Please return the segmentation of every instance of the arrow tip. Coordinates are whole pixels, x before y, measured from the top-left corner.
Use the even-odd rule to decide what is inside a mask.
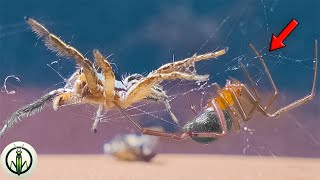
[[[269,51],[273,51],[284,47],[287,45],[283,44],[282,40],[278,38],[273,34],[271,38]]]

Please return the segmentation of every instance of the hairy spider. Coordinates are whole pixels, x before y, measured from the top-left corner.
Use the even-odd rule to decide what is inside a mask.
[[[177,124],[177,119],[171,110],[167,94],[159,84],[163,81],[168,80],[174,80],[179,79],[191,81],[208,81],[208,75],[198,75],[194,68],[195,62],[218,57],[226,53],[227,48],[216,52],[211,52],[201,55],[195,55],[187,59],[165,64],[156,70],[151,72],[145,77],[139,74],[134,74],[127,77],[122,81],[115,80],[115,76],[111,66],[107,59],[97,50],[93,51],[95,62],[95,66],[77,50],[73,47],[65,43],[56,36],[48,31],[43,25],[31,18],[26,18],[26,21],[39,38],[42,37],[49,50],[56,52],[58,56],[75,59],[80,66],[67,81],[64,87],[50,92],[46,94],[36,101],[21,108],[14,112],[10,118],[6,122],[0,133],[0,137],[4,134],[6,130],[12,126],[23,117],[27,117],[39,112],[43,109],[45,103],[52,100],[53,104],[53,109],[56,110],[61,106],[73,104],[89,104],[98,105],[98,109],[95,116],[92,130],[96,132],[97,125],[100,120],[103,110],[107,110],[116,107],[124,109],[144,99],[163,102],[172,118]]]
[[[278,92],[270,73],[262,57],[251,43],[250,46],[261,62],[273,88],[273,95],[269,100],[266,106],[261,105],[260,99],[253,81],[243,65],[239,60],[239,63],[250,82],[253,88],[253,94],[246,85],[233,78],[227,81],[226,85],[221,89],[218,84],[214,83],[213,86],[216,89],[217,95],[211,98],[205,109],[197,115],[191,103],[191,107],[196,115],[194,119],[183,126],[184,132],[180,133],[170,133],[143,128],[129,117],[123,109],[122,112],[143,134],[165,137],[179,140],[188,138],[189,137],[199,143],[204,143],[206,144],[212,142],[217,139],[225,136],[230,130],[233,124],[235,130],[239,131],[241,121],[239,116],[241,116],[242,121],[249,121],[256,110],[265,116],[271,118],[275,118],[283,113],[298,107],[310,101],[314,98],[315,94],[318,60],[318,43],[315,39],[314,50],[314,72],[312,88],[310,94],[283,107],[272,113],[268,110],[272,105],[278,94]],[[248,112],[248,108],[242,104],[246,102],[252,105]]]

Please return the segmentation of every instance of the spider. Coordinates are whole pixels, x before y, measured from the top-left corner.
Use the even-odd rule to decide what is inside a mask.
[[[5,122],[4,126],[0,132],[1,137],[8,128],[12,127],[15,123],[23,117],[31,116],[41,111],[47,102],[52,100],[54,110],[58,110],[59,107],[74,104],[92,104],[98,106],[92,127],[93,132],[97,132],[97,126],[103,111],[111,109],[115,107],[124,109],[144,99],[162,102],[164,103],[168,112],[176,123],[179,122],[171,110],[167,94],[160,85],[161,82],[167,80],[174,80],[178,79],[192,81],[208,81],[208,75],[198,75],[195,70],[195,63],[199,61],[216,58],[227,53],[227,48],[221,50],[200,55],[194,55],[183,60],[165,64],[160,67],[156,70],[151,72],[145,77],[139,74],[133,74],[127,77],[122,81],[115,80],[115,76],[109,61],[97,50],[93,51],[95,62],[94,65],[76,49],[65,43],[59,38],[47,30],[42,24],[31,18],[26,17],[25,19],[37,36],[44,39],[45,44],[49,50],[56,52],[58,56],[75,59],[80,68],[77,69],[66,82],[64,87],[52,91],[44,95],[36,101],[21,108],[14,112],[9,119]]]
[[[185,139],[189,137],[199,143],[207,144],[227,135],[233,125],[236,131],[239,131],[241,122],[240,117],[242,118],[242,121],[247,121],[251,119],[254,112],[258,110],[261,114],[270,118],[274,118],[280,116],[281,114],[307,103],[314,98],[315,94],[318,60],[318,43],[315,39],[314,48],[314,72],[312,89],[310,94],[283,107],[272,113],[269,112],[269,109],[272,105],[278,94],[278,91],[267,67],[262,57],[251,43],[250,46],[261,62],[273,88],[273,95],[269,100],[266,106],[261,105],[260,99],[253,81],[243,64],[239,60],[239,63],[245,74],[249,80],[254,92],[250,91],[246,84],[244,84],[233,78],[227,81],[225,86],[222,89],[218,84],[214,83],[213,86],[217,92],[216,96],[212,97],[204,110],[198,114],[196,112],[191,102],[191,108],[196,115],[196,117],[183,126],[184,131],[181,133],[171,133],[147,129],[143,128],[128,116],[124,110],[121,110],[123,115],[124,115],[144,134],[170,138],[180,140]],[[248,108],[242,104],[246,102],[252,105],[248,112]]]

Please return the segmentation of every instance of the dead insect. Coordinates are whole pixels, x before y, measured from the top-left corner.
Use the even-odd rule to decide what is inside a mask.
[[[158,142],[158,138],[153,136],[143,135],[129,134],[125,134],[127,135],[116,136],[109,142],[105,144],[104,144],[103,148],[105,153],[113,156],[117,159],[119,160],[130,161],[144,161],[148,162],[152,160],[151,159],[155,157],[157,153],[156,154],[155,148]]]

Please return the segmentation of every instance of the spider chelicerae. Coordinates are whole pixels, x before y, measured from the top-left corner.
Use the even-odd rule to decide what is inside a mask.
[[[21,108],[14,112],[8,120],[7,119],[0,133],[0,137],[4,134],[6,130],[12,126],[24,117],[31,116],[41,111],[47,102],[53,101],[53,109],[57,110],[59,107],[74,104],[92,104],[98,106],[92,127],[92,131],[96,132],[98,123],[104,110],[115,108],[115,107],[122,110],[144,99],[155,101],[159,101],[164,103],[168,112],[176,123],[179,123],[171,109],[166,92],[160,85],[161,82],[167,80],[174,80],[178,79],[190,81],[208,81],[208,75],[198,75],[194,67],[196,62],[219,57],[227,52],[227,48],[221,50],[200,55],[195,55],[186,59],[166,64],[151,72],[145,77],[139,74],[133,74],[127,77],[122,81],[116,80],[112,67],[107,59],[97,50],[93,50],[95,64],[91,63],[88,58],[84,57],[77,49],[65,43],[59,38],[47,30],[42,24],[31,18],[26,18],[26,21],[39,38],[43,38],[44,41],[49,50],[56,52],[58,56],[75,59],[78,65],[80,66],[66,82],[65,87],[51,91],[32,103]]]

